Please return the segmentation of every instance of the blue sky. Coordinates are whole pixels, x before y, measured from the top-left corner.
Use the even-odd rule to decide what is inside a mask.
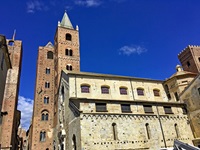
[[[121,75],[157,79],[163,80],[171,76],[175,71],[175,67],[179,62],[177,56],[187,45],[200,45],[200,13],[199,8],[200,4],[200,0],[48,0],[21,0],[16,2],[15,0],[1,1],[0,17],[1,21],[0,26],[1,31],[0,34],[4,34],[7,38],[11,38],[15,28],[16,30],[16,39],[23,40],[23,55],[22,68],[19,98],[19,109],[22,110],[22,126],[26,128],[30,120],[32,101],[34,97],[34,91],[36,71],[36,63],[38,46],[45,46],[50,40],[53,44],[54,35],[57,27],[57,23],[61,20],[66,9],[74,27],[79,24],[80,37],[81,71]]]

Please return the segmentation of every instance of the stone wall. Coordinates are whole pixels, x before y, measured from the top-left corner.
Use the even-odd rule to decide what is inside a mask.
[[[190,85],[180,96],[181,100],[185,102],[187,106],[189,113],[191,123],[194,134],[196,138],[200,138],[200,107],[200,100],[199,102],[200,96],[200,76],[198,75]],[[199,144],[200,146],[200,141]]]

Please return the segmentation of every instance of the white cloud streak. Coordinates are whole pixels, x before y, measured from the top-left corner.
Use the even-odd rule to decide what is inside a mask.
[[[99,0],[76,0],[75,3],[77,5],[79,5],[89,7],[93,7],[100,6],[102,2]]]
[[[124,46],[119,49],[119,54],[127,55],[128,56],[132,54],[136,54],[141,55],[139,54],[143,53],[147,51],[147,49],[141,46],[136,46],[132,45],[130,46]]]
[[[29,98],[26,98],[22,96],[19,96],[18,99],[18,110],[22,111],[21,112],[21,124],[22,128],[26,129],[27,130],[29,128],[30,122],[32,118],[33,106],[33,100]]]
[[[28,1],[27,4],[27,13],[35,13],[37,11],[46,11],[50,8],[42,2],[37,0],[31,0],[33,1]]]

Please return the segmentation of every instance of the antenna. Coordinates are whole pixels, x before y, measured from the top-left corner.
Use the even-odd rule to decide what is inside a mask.
[[[15,28],[12,39],[14,42],[16,34],[16,30]]]

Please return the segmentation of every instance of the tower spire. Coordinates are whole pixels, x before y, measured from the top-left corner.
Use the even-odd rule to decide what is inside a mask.
[[[66,9],[61,22],[58,22],[58,26],[65,27],[65,28],[74,29],[70,20],[67,14]]]

